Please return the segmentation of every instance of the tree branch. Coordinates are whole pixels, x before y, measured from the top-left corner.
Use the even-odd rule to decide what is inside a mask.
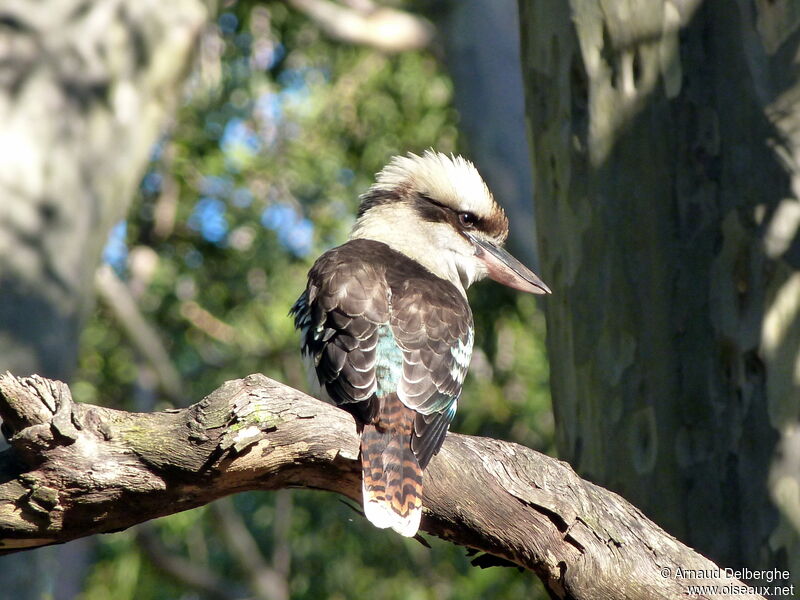
[[[354,422],[348,414],[258,374],[228,382],[201,401],[185,409],[153,413],[132,413],[73,402],[67,385],[38,377],[18,378],[8,374],[0,377],[0,414],[11,448],[0,454],[0,552],[4,553],[127,528],[143,521],[192,508],[238,491],[303,487],[333,491],[360,502],[359,444]],[[724,577],[714,564],[668,535],[618,495],[580,479],[568,465],[516,444],[449,433],[441,452],[426,469],[422,529],[438,537],[506,559],[539,575],[554,598],[684,598],[690,585],[741,586],[735,594],[715,593],[714,598],[757,598],[741,581]]]
[[[270,566],[264,558],[255,539],[248,530],[242,517],[236,510],[232,503],[224,499],[212,505],[220,530],[228,548],[238,564],[243,571],[251,589],[257,600],[286,600],[290,599],[290,593],[287,574],[279,571]]]
[[[99,267],[95,275],[95,286],[99,295],[115,316],[133,345],[146,359],[156,373],[161,388],[170,399],[183,403],[183,382],[156,330],[145,318],[142,314],[135,299],[125,283],[119,278],[110,265],[104,264]]]
[[[146,525],[141,525],[136,532],[137,543],[149,560],[153,568],[186,586],[201,592],[204,596],[213,600],[237,600],[243,597],[242,593],[233,582],[227,581],[217,576],[206,566],[199,565],[164,547],[155,531]]]
[[[427,20],[407,12],[384,6],[379,6],[365,0],[348,7],[329,0],[286,0],[289,5],[308,16],[331,38],[344,42],[369,46],[383,52],[394,53],[423,48],[429,44],[433,36],[434,28]]]

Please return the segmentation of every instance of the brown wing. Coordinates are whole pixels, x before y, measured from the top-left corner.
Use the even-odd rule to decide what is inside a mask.
[[[377,388],[376,373],[377,349],[380,325],[389,322],[388,288],[383,275],[378,273],[371,262],[364,260],[363,251],[351,242],[325,253],[310,270],[307,289],[292,309],[296,325],[302,332],[302,351],[313,358],[319,383],[335,403],[348,409],[363,422],[370,422],[373,412],[373,397]]]
[[[423,468],[440,447],[453,416],[470,359],[473,339],[471,311],[463,295],[450,283],[435,276],[420,265],[382,243],[366,240],[354,240],[324,254],[310,271],[307,289],[292,309],[297,327],[303,331],[303,352],[313,357],[319,381],[333,401],[352,412],[364,423],[373,422],[377,410],[373,395],[382,396],[396,392],[403,404],[416,412],[411,446]]]
[[[416,412],[412,447],[421,467],[425,468],[433,454],[439,450],[455,413],[464,380],[470,363],[473,341],[473,326],[471,310],[465,298],[452,284],[433,275],[415,263],[411,269],[396,268],[386,272],[392,294],[390,322],[396,341],[403,354],[402,374],[397,386],[397,394],[404,404]]]

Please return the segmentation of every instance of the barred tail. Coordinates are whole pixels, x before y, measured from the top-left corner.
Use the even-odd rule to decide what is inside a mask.
[[[392,414],[385,413],[387,402],[382,407],[377,423],[364,425],[361,436],[362,490],[365,516],[378,528],[391,528],[402,535],[409,537],[416,535],[420,523],[422,500],[422,470],[411,448],[411,433],[413,425],[413,412],[395,399]]]

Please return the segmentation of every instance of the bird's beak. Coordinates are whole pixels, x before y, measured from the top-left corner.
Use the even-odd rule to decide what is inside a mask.
[[[467,234],[475,246],[475,254],[487,267],[489,277],[497,282],[518,290],[535,294],[550,294],[551,290],[537,275],[502,248],[490,242],[472,235]]]

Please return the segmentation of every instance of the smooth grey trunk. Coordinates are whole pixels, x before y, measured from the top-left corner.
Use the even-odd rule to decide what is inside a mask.
[[[476,164],[496,197],[503,205],[509,217],[510,228],[509,247],[522,261],[535,267],[537,260],[534,215],[531,207],[532,181],[528,143],[525,127],[524,93],[520,68],[518,14],[515,0],[452,0],[435,5],[439,11],[435,15],[444,48],[448,70],[454,84],[454,103],[460,115],[459,128],[467,138],[467,153]]]
[[[0,7],[0,233],[0,373],[9,370],[19,375],[36,372],[68,381],[76,367],[79,333],[92,299],[94,273],[110,228],[124,216],[170,108],[175,104],[199,34],[210,13],[205,2],[194,0],[124,2],[119,0],[25,2],[12,0]],[[56,581],[59,563],[84,564],[85,560],[63,556],[73,550],[66,547],[6,558],[0,564],[3,594],[19,600],[68,593]]]
[[[542,273],[555,292],[546,304],[552,385],[559,452],[583,475],[622,494],[670,532],[727,567],[788,568],[800,579],[800,545],[789,519],[800,514],[797,473],[777,451],[780,439],[797,426],[800,408],[797,372],[800,337],[799,151],[800,85],[795,61],[800,45],[800,8],[793,2],[617,0],[520,0],[523,61],[532,149]]]

